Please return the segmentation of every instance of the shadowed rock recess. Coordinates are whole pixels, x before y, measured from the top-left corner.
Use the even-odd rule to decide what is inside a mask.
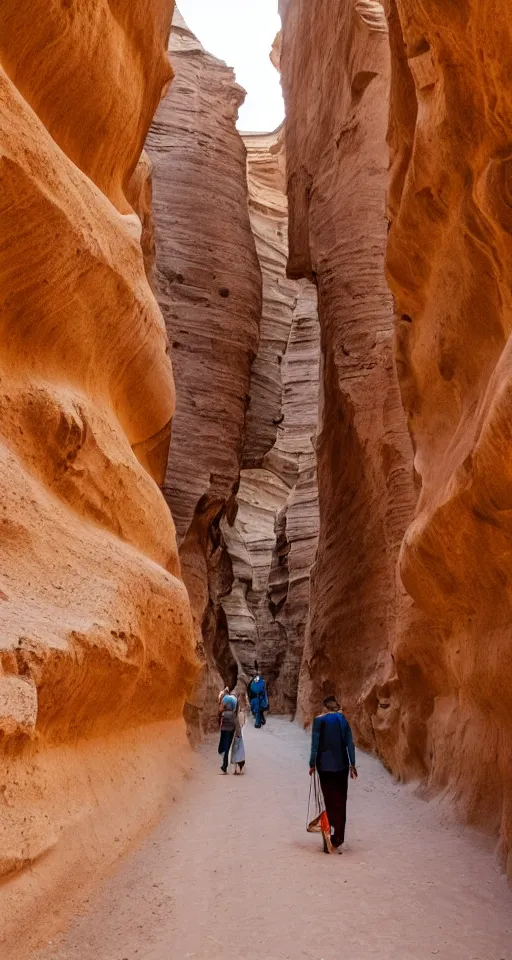
[[[317,277],[323,361],[323,404],[318,441],[320,537],[312,588],[311,627],[301,674],[299,700],[304,717],[310,717],[332,678],[364,744],[376,748],[388,766],[402,777],[420,776],[432,791],[443,791],[464,819],[500,836],[501,860],[512,875],[512,596],[508,571],[512,558],[509,385],[512,103],[508,92],[512,23],[506,1],[453,3],[388,0],[389,35],[382,5],[372,0],[281,0],[282,30],[281,67],[287,111],[286,139],[290,228],[289,275]],[[382,282],[386,227],[383,191],[388,183],[389,236],[386,267],[395,310]],[[393,340],[395,353],[403,415],[391,356]],[[386,114],[392,169],[387,177]]]
[[[157,484],[162,481],[174,404],[174,389],[163,321],[145,276],[140,244],[140,224],[127,199],[128,185],[155,108],[172,75],[166,52],[172,3],[92,0],[78,10],[40,0],[28,4],[5,0],[0,9],[0,233],[1,341],[0,374],[2,549],[0,592],[0,892],[2,958],[13,941],[19,958],[25,925],[30,928],[49,888],[59,892],[47,922],[54,922],[65,896],[87,882],[91,870],[107,866],[140,827],[149,822],[184,768],[186,746],[181,713],[196,671],[189,604],[180,574],[173,522]]]
[[[286,277],[287,243],[287,207],[285,191],[285,163],[283,130],[270,134],[246,134],[249,211],[263,278],[263,301],[258,354],[252,367],[237,515],[234,526],[222,525],[233,564],[234,586],[224,603],[232,647],[245,675],[250,675],[255,657],[267,679],[273,712],[295,712],[298,676],[309,612],[309,576],[316,550],[318,523],[316,468],[313,444],[318,414],[319,336],[315,286],[307,280],[291,280]]]

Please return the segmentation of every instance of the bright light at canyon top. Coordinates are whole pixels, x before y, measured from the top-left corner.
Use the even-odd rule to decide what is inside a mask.
[[[284,109],[278,73],[269,60],[270,49],[281,24],[277,10],[278,0],[177,0],[177,5],[189,27],[208,51],[234,68],[237,81],[247,92],[246,100],[240,110],[238,128],[244,131],[270,131],[276,129],[284,118]]]

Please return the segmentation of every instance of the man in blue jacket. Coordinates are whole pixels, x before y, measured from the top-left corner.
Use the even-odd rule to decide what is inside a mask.
[[[315,718],[313,723],[310,762],[310,776],[318,771],[327,814],[332,831],[331,844],[342,852],[341,848],[345,838],[346,810],[349,773],[352,780],[357,777],[354,743],[349,723],[340,711],[340,705],[335,697],[328,697],[323,702],[325,713]]]
[[[251,711],[255,719],[255,727],[259,729],[266,724],[265,716],[265,712],[269,707],[266,685],[265,681],[258,671],[258,663],[256,661],[255,666],[256,673],[251,680],[248,686],[247,690],[250,703]]]

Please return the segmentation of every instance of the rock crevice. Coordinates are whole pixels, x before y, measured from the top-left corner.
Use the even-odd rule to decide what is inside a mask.
[[[255,658],[267,678],[273,711],[295,713],[298,675],[309,614],[309,572],[316,552],[318,513],[314,446],[318,411],[319,335],[315,286],[306,280],[299,281],[286,278],[287,240],[287,206],[285,192],[284,130],[271,134],[246,134],[250,218],[263,278],[263,299],[259,348],[251,370],[250,392],[236,520],[232,527],[225,526],[224,533],[233,562],[234,584],[231,594],[223,601],[232,647],[244,673],[250,675]]]

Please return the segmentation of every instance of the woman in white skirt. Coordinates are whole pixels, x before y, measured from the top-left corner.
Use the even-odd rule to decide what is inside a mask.
[[[231,753],[231,763],[234,767],[234,775],[244,774],[245,758],[245,747],[242,733],[242,729],[246,721],[247,711],[247,696],[243,691],[238,694],[238,708],[237,712],[239,723],[239,733],[236,733],[233,742]]]

